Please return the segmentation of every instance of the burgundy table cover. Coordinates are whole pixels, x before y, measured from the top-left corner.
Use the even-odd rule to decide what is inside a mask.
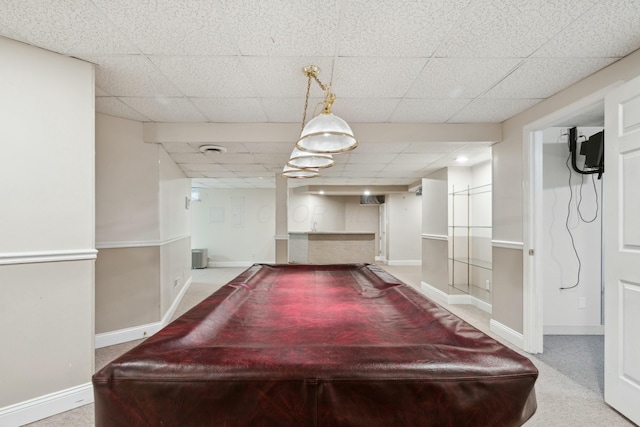
[[[278,265],[256,264],[147,340],[99,370],[93,377],[96,426],[521,426],[536,410],[534,386],[538,371],[528,359],[487,336],[373,264],[314,265]]]

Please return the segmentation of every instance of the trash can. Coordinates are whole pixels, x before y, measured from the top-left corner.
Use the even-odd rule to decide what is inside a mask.
[[[198,269],[207,268],[208,264],[208,249],[192,249],[192,269]]]

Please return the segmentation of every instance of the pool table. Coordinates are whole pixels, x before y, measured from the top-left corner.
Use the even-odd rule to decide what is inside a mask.
[[[107,426],[519,426],[529,419],[537,409],[534,386],[538,373],[530,360],[486,335],[373,264],[298,265],[256,264],[136,347],[108,364],[93,376],[96,427]]]

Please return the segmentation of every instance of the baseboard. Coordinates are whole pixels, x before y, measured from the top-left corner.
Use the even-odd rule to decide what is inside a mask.
[[[95,348],[101,348],[140,339],[146,338],[154,334],[167,325],[173,316],[184,295],[192,283],[192,278],[190,277],[177,295],[172,304],[163,317],[161,321],[146,324],[95,335]]]
[[[492,305],[471,295],[464,294],[450,295],[430,285],[425,282],[421,282],[421,290],[427,295],[440,302],[451,305],[462,304],[472,305],[490,314],[492,313]]]
[[[422,280],[420,287],[421,290],[424,294],[438,302],[448,304],[448,294],[433,286],[423,281]]]
[[[423,263],[422,262],[421,260],[388,260],[387,264],[391,266],[419,266]]]
[[[490,330],[497,335],[502,338],[521,349],[525,348],[524,347],[524,339],[522,334],[498,322],[491,318],[490,323]]]
[[[67,411],[92,403],[94,399],[92,382],[84,384],[42,396],[12,405],[0,409],[0,425],[7,427],[21,426],[27,424]]]
[[[249,261],[231,262],[209,261],[208,263],[208,267],[216,268],[217,267],[242,267],[247,268],[252,266],[253,264],[258,263],[270,263],[268,262],[253,262]]]
[[[547,326],[543,326],[543,334],[546,335],[604,335],[604,326],[600,325],[590,326],[563,326],[549,325]]]
[[[385,258],[381,256],[375,256],[375,261],[383,264],[388,265],[388,260]]]

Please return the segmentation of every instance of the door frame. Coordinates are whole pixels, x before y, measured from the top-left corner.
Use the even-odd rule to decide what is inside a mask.
[[[535,255],[536,248],[541,248],[542,238],[542,206],[538,199],[542,197],[542,138],[541,131],[576,116],[598,104],[604,104],[605,95],[613,88],[619,86],[623,82],[618,82],[602,89],[588,96],[576,101],[524,126],[522,135],[523,147],[523,299],[523,350],[533,354],[543,352],[543,294],[540,279],[542,275],[542,266]]]

